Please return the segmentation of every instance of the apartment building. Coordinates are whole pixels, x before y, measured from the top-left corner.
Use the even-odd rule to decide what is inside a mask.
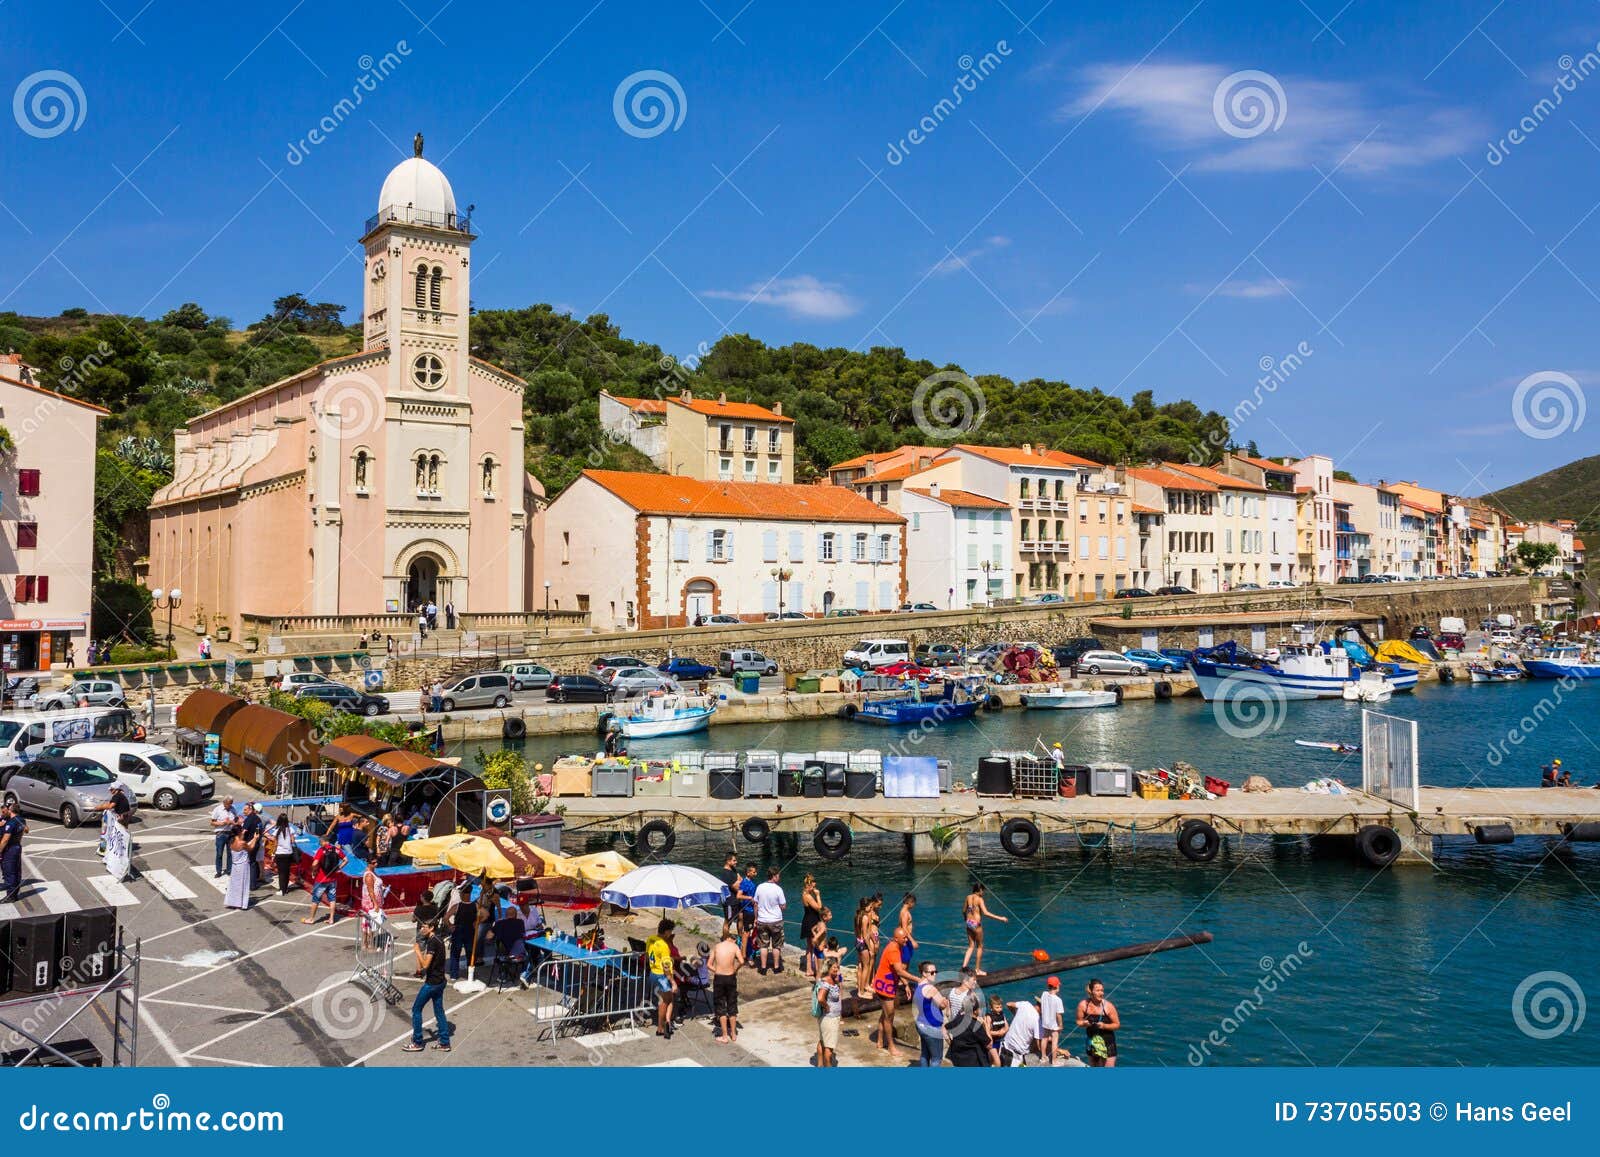
[[[865,454],[830,466],[827,471],[829,481],[834,485],[851,486],[858,482],[866,482],[881,473],[895,472],[902,468],[923,469],[947,451],[948,446],[920,446],[906,445],[890,451]]]
[[[1342,572],[1338,567],[1335,511],[1332,491],[1334,466],[1331,459],[1323,455],[1310,455],[1294,462],[1296,493],[1307,495],[1297,508],[1298,547],[1297,551],[1302,583],[1333,583]]]
[[[907,599],[912,602],[928,602],[943,608],[963,609],[990,604],[1013,596],[1012,560],[1015,556],[1013,510],[1006,501],[947,487],[935,480],[924,486],[905,490],[901,497],[901,512],[906,521]]]
[[[1220,490],[1216,484],[1168,469],[1125,467],[1116,472],[1137,505],[1161,511],[1160,525],[1164,540],[1160,554],[1163,573],[1155,586],[1182,585],[1204,594],[1221,590],[1221,570],[1217,552],[1217,513]]]
[[[1163,468],[1208,482],[1218,487],[1218,565],[1220,589],[1227,590],[1246,583],[1264,587],[1271,582],[1295,582],[1297,559],[1294,532],[1295,501],[1291,494],[1270,492],[1265,485],[1219,469],[1164,462]]]
[[[631,444],[663,472],[708,481],[790,484],[794,482],[794,420],[783,415],[781,404],[771,409],[751,403],[730,402],[724,393],[714,400],[697,398],[685,389],[680,394],[655,398],[617,397],[603,390],[599,396],[599,420],[608,437]]]

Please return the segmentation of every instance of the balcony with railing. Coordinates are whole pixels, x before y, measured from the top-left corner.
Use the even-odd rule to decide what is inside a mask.
[[[390,205],[380,209],[379,213],[367,218],[364,233],[370,233],[382,224],[410,224],[466,234],[471,232],[470,219],[466,214],[440,213],[417,209],[411,206]]]

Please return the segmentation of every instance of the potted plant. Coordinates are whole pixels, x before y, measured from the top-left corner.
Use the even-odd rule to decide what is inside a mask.
[[[198,637],[207,634],[208,624],[207,616],[203,604],[198,604],[195,609],[194,632]]]
[[[231,627],[223,616],[219,615],[214,617],[214,634],[217,640],[223,642],[227,642],[231,640]]]

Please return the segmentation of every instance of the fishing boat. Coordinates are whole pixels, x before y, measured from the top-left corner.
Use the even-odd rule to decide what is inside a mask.
[[[1471,683],[1508,682],[1517,681],[1523,678],[1523,672],[1513,664],[1496,661],[1493,666],[1486,666],[1477,663],[1469,664],[1468,669]]]
[[[1116,692],[1109,690],[1076,689],[1049,685],[1032,689],[1020,696],[1020,703],[1024,708],[1037,709],[1085,709],[1115,706],[1118,702]]]
[[[638,703],[629,714],[613,716],[613,721],[624,736],[633,739],[645,739],[692,733],[706,729],[715,710],[715,702],[708,697],[668,693],[652,694]]]
[[[1378,703],[1387,702],[1392,696],[1395,689],[1386,672],[1379,670],[1366,670],[1359,673],[1359,677],[1346,684],[1342,691],[1342,696],[1345,700],[1367,703]]]
[[[859,705],[849,704],[841,711],[846,719],[892,726],[928,726],[969,719],[975,715],[984,700],[973,694],[965,684],[953,681],[945,684],[941,694],[933,698],[923,698],[919,688],[914,687],[911,694],[892,698],[870,699]]]
[[[1357,754],[1361,752],[1362,748],[1360,744],[1351,744],[1328,741],[1320,741],[1297,739],[1294,744],[1304,747],[1324,750],[1339,754]]]
[[[1262,690],[1285,699],[1339,698],[1353,677],[1350,658],[1342,648],[1303,643],[1287,643],[1282,645],[1275,659],[1253,656],[1230,641],[1195,653],[1191,665],[1199,689],[1206,702],[1261,694]]]
[[[1539,679],[1600,679],[1600,662],[1585,656],[1583,648],[1575,644],[1561,644],[1550,647],[1542,656],[1523,658],[1523,665],[1529,677]]]

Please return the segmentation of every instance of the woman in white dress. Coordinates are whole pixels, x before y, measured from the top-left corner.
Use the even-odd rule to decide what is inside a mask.
[[[230,856],[230,872],[225,901],[227,908],[248,909],[250,905],[251,853],[247,847],[242,828],[235,827],[229,846]]]

